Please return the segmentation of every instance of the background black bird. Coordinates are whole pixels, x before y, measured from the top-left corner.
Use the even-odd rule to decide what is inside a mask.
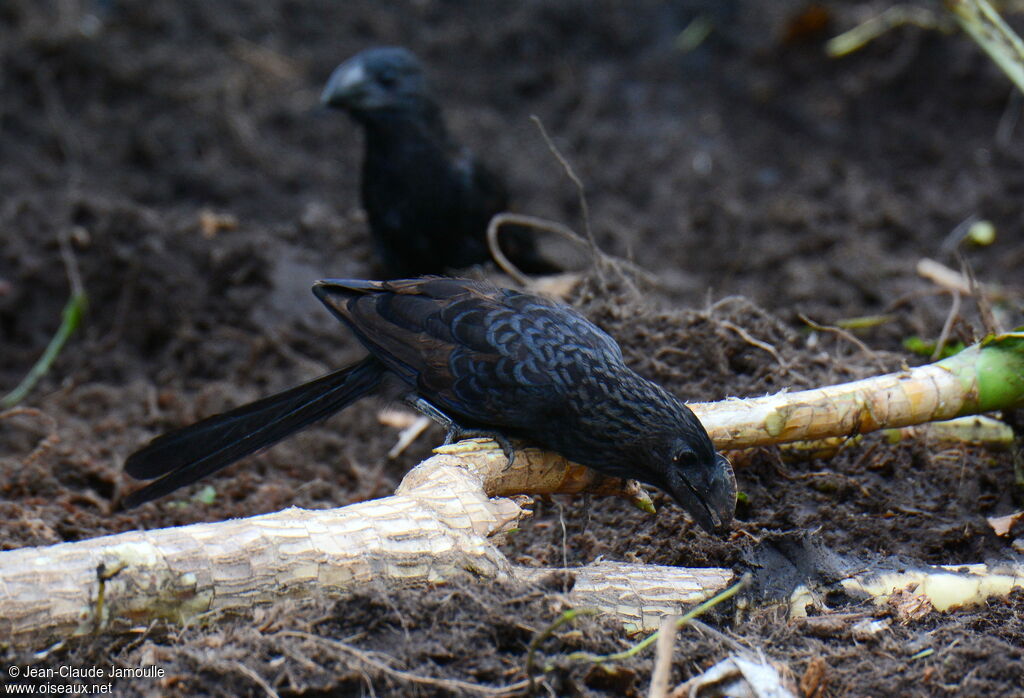
[[[360,362],[303,385],[161,436],[128,458],[124,469],[135,478],[161,478],[126,498],[126,506],[134,506],[182,487],[341,409],[371,392],[397,395],[448,423],[451,437],[466,432],[496,433],[500,441],[512,438],[559,453],[576,462],[614,476],[638,479],[669,492],[706,530],[717,530],[731,521],[735,504],[735,485],[728,461],[716,453],[704,428],[682,401],[626,367],[616,341],[572,309],[547,299],[472,281],[438,277],[387,282],[351,280],[320,280],[312,290],[371,353]]]
[[[335,69],[320,99],[327,106],[345,109],[365,130],[365,152],[362,174],[362,203],[367,213],[375,249],[387,275],[410,276],[441,273],[448,269],[467,267],[490,259],[485,232],[491,218],[508,207],[504,183],[468,151],[450,140],[439,106],[431,98],[420,61],[407,49],[386,47],[364,50]],[[550,273],[559,269],[539,256],[528,230],[502,227],[501,246],[511,260],[527,273]]]

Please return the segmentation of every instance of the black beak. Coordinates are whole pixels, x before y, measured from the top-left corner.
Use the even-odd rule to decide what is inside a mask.
[[[359,98],[364,92],[368,83],[366,71],[363,60],[358,56],[339,65],[332,73],[320,97],[321,105],[335,107],[347,107]]]
[[[711,466],[674,470],[669,473],[670,491],[676,500],[694,519],[703,528],[709,533],[720,535],[727,531],[734,518],[737,488],[735,477],[732,467],[728,460],[720,454],[715,454],[715,460]]]

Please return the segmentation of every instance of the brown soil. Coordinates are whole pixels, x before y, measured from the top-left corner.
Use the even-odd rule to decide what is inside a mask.
[[[947,237],[969,215],[993,221],[1000,235],[990,248],[960,248],[980,280],[1009,289],[993,312],[1005,328],[1021,324],[1024,129],[1008,80],[963,36],[900,28],[843,61],[824,58],[822,41],[884,7],[884,3],[825,3],[826,27],[797,29],[801,2],[590,3],[156,2],[12,0],[0,6],[0,338],[0,387],[15,386],[55,332],[69,290],[58,240],[68,235],[91,305],[84,323],[20,413],[0,417],[0,548],[9,549],[303,506],[326,507],[386,495],[441,434],[435,429],[395,462],[385,458],[396,434],[378,424],[374,404],[362,404],[212,478],[213,504],[182,496],[124,513],[115,504],[132,483],[119,470],[129,452],[159,432],[300,382],[361,355],[358,345],[317,304],[307,289],[315,278],[370,275],[373,267],[357,194],[360,135],[343,116],[315,109],[320,85],[339,61],[371,44],[406,44],[426,61],[455,133],[507,174],[520,211],[580,224],[576,192],[527,118],[537,113],[585,182],[595,234],[606,251],[632,258],[662,282],[640,302],[625,288],[610,290],[591,277],[575,301],[619,340],[634,367],[692,401],[742,396],[845,380],[924,360],[901,349],[902,338],[939,336],[952,299],[914,273],[921,256],[959,266]],[[614,500],[539,500],[535,517],[502,547],[516,561],[547,566],[584,564],[599,557],[667,565],[758,567],[776,551],[826,550],[848,560],[955,564],[1016,559],[1010,541],[994,536],[983,517],[1019,509],[1012,455],[922,443],[892,446],[872,437],[828,461],[783,462],[774,450],[759,451],[740,468],[740,533],[725,542],[699,532],[660,494],[658,516],[646,516]],[[466,584],[389,594],[370,589],[343,600],[283,605],[182,629],[158,624],[139,637],[102,636],[69,642],[40,661],[45,665],[161,665],[168,678],[123,680],[116,689],[126,695],[265,695],[261,681],[283,695],[449,695],[457,685],[416,683],[368,664],[357,652],[409,674],[503,686],[524,679],[528,645],[565,608],[557,581],[528,591]],[[788,622],[774,604],[740,617],[722,609],[703,619],[739,642],[788,664],[797,677],[820,656],[830,695],[1023,695],[1024,595],[981,608],[929,616],[866,642]],[[649,653],[605,671],[567,661],[571,650],[615,651],[628,643],[614,623],[588,618],[541,643],[536,665],[552,665],[537,685],[548,695],[643,695],[652,669]],[[732,651],[721,637],[686,629],[678,640],[674,680],[691,677]],[[891,321],[858,334],[871,353],[835,333],[809,332],[799,314],[824,322],[887,313]],[[717,23],[709,38],[689,54],[673,48],[677,35],[699,14]],[[968,341],[985,331],[978,309],[965,299],[952,338]],[[205,234],[201,219],[211,211],[238,222]],[[787,590],[761,574],[761,598]],[[750,344],[732,326],[774,346],[776,355]],[[861,608],[850,599],[829,599],[832,608]]]

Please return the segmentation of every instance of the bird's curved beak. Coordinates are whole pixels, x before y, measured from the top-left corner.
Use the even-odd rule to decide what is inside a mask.
[[[364,93],[367,83],[367,74],[362,59],[356,57],[339,65],[331,75],[320,97],[321,104],[325,106],[338,107],[343,107],[347,106]]]
[[[725,532],[733,520],[735,512],[737,488],[734,472],[727,458],[717,453],[712,467],[693,468],[684,470],[674,470],[669,473],[670,490],[676,500],[694,519],[703,528],[711,534],[721,534]]]

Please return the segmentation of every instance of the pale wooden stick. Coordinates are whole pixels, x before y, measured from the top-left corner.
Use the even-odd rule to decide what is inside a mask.
[[[829,627],[838,630],[873,617],[871,610],[862,608],[851,613],[832,613],[820,606],[820,600],[827,591],[840,590],[854,598],[869,599],[877,606],[887,606],[893,610],[898,621],[904,624],[920,620],[932,611],[945,612],[953,609],[979,606],[991,598],[1006,598],[1013,590],[1024,588],[1024,564],[1005,562],[991,566],[983,563],[926,567],[862,571],[824,589],[811,590],[804,586],[797,587],[790,597],[790,618],[806,625]],[[869,635],[884,629],[891,619],[853,630]],[[807,606],[818,607],[822,615],[807,617]]]
[[[676,624],[678,617],[673,615],[666,615],[661,620],[656,647],[655,667],[652,673],[651,682],[647,698],[665,698],[668,692],[668,687],[671,671],[677,629]]]
[[[681,615],[692,606],[709,598],[735,581],[735,574],[731,569],[717,568],[690,568],[604,561],[592,563],[583,567],[564,570],[518,567],[513,568],[515,577],[522,581],[537,581],[553,572],[570,572],[575,576],[575,582],[569,595],[573,606],[595,608],[620,618],[630,633],[657,630],[664,615]]]
[[[477,575],[512,580],[522,577],[486,538],[514,527],[526,512],[517,502],[499,497],[504,494],[577,492],[624,493],[639,501],[643,492],[636,484],[602,476],[554,455],[531,449],[519,450],[512,468],[500,448],[488,440],[468,440],[445,448],[406,475],[395,496],[338,509],[312,512],[294,509],[249,519],[119,535],[43,548],[29,548],[0,553],[0,636],[17,642],[26,638],[88,631],[113,619],[143,621],[156,617],[181,618],[207,611],[244,608],[288,595],[307,595],[314,590],[339,591],[379,582],[395,586],[436,582],[470,571]],[[693,406],[719,448],[736,448],[857,433],[1021,405],[1024,398],[1020,385],[1024,371],[1024,333],[1009,333],[991,338],[939,363],[842,385],[795,393]],[[728,570],[686,571],[703,594],[709,574],[716,584],[732,574]],[[674,604],[680,596],[677,583],[668,585]]]
[[[512,469],[492,443],[466,442],[454,445],[411,470],[393,496],[336,509],[311,511],[295,508],[250,518],[151,531],[136,531],[83,541],[0,553],[0,637],[13,644],[29,644],[89,632],[101,627],[147,622],[157,617],[181,621],[202,613],[243,610],[281,598],[338,593],[380,584],[393,589],[439,582],[461,576],[524,582],[544,573],[513,566],[487,538],[514,528],[528,511],[510,498],[490,498],[509,471],[519,477],[531,469],[544,489],[556,493],[560,481],[568,491],[582,491],[584,480],[599,489],[623,489],[621,479],[565,477],[580,466],[566,467],[558,456],[554,466],[539,452],[527,450]],[[599,565],[576,573],[578,602],[615,613],[640,627],[653,616],[715,593],[733,578],[730,569],[654,569],[630,565],[607,567]]]
[[[920,276],[951,292],[955,292],[968,297],[973,295],[968,279],[965,275],[929,258],[923,258],[917,262],[916,270]]]
[[[791,393],[785,392],[758,398],[736,399],[689,405],[707,429],[718,450],[728,450],[860,434],[880,429],[900,427],[1024,405],[1024,333],[1008,333],[990,338],[940,362],[853,382]]]

